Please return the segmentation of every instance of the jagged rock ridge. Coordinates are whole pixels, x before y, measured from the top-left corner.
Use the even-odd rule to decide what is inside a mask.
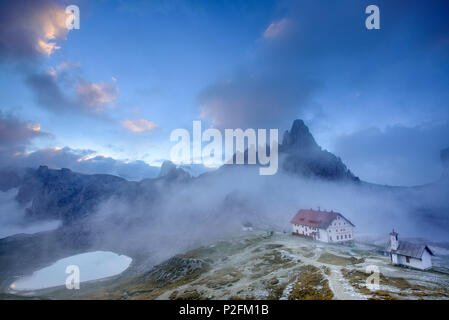
[[[27,209],[27,215],[31,218],[41,218],[60,219],[65,223],[81,217],[90,213],[96,205],[110,196],[127,190],[130,183],[126,180],[112,175],[101,174],[91,175],[86,175],[73,172],[68,169],[54,170],[50,169],[46,166],[40,166],[37,170],[31,169],[27,170],[22,180],[17,197],[18,202],[24,204],[32,203]]]
[[[19,187],[17,202],[27,206],[27,217],[38,219],[61,219],[66,224],[90,214],[100,202],[112,196],[125,196],[128,200],[135,195],[144,193],[151,198],[157,198],[158,186],[178,182],[187,183],[192,179],[189,174],[169,161],[165,161],[162,166],[159,177],[155,179],[146,179],[139,182],[132,182],[116,176],[104,174],[86,175],[73,172],[68,169],[54,170],[42,165],[37,169],[27,169],[21,177],[15,173],[8,175],[3,175],[2,184],[4,190],[13,187]],[[283,141],[279,147],[281,162],[281,169],[289,172],[308,177],[316,177],[331,180],[359,180],[346,167],[341,160],[332,154],[320,148],[302,120],[295,120],[291,129],[285,133]]]
[[[190,178],[190,176],[186,171],[181,168],[179,168],[172,162],[168,160],[165,160],[162,164],[159,175],[159,178],[164,178],[169,180],[186,181]]]
[[[330,180],[342,180],[359,181],[359,178],[354,175],[346,166],[339,157],[323,149],[319,146],[303,121],[298,119],[294,121],[291,130],[285,132],[282,143],[279,147],[280,156],[284,157],[281,162],[282,169],[286,171],[302,175],[308,177],[317,177]]]

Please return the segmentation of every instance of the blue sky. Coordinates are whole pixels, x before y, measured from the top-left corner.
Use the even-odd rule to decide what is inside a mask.
[[[67,158],[87,161],[97,156],[124,163],[137,161],[156,166],[169,157],[171,131],[176,128],[191,129],[192,121],[201,119],[204,127],[232,128],[243,127],[288,129],[295,118],[303,118],[320,145],[341,157],[351,170],[362,179],[378,183],[411,185],[429,182],[440,176],[439,151],[449,145],[449,26],[447,1],[170,1],[55,1],[39,0],[35,1],[3,1],[0,7],[0,109],[4,135],[17,137],[3,140],[2,152],[9,161],[14,157],[25,158],[32,152],[38,151],[46,157],[33,159],[62,166]],[[64,26],[64,8],[69,4],[79,5],[81,29],[68,31]],[[365,7],[374,3],[380,7],[381,30],[365,29]],[[54,43],[60,48],[51,50],[37,46],[41,39],[45,43]]]

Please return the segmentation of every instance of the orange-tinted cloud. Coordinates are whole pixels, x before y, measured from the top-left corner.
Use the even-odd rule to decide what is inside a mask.
[[[150,121],[143,119],[138,119],[136,120],[126,120],[122,122],[122,126],[127,129],[134,132],[144,132],[151,131],[157,128],[159,126],[158,125]]]
[[[118,97],[118,90],[115,84],[108,83],[102,82],[97,83],[85,81],[79,83],[76,90],[79,97],[81,101],[85,103],[87,106],[92,108],[96,111],[103,111],[103,106],[112,102]]]
[[[31,123],[22,121],[13,116],[3,114],[0,110],[0,166],[4,164],[7,160],[14,156],[21,155],[25,152],[25,148],[29,145],[34,138],[49,136],[49,134],[41,131],[40,123]]]
[[[49,56],[61,47],[60,40],[65,40],[68,32],[66,25],[66,20],[68,16],[65,12],[65,8],[53,2],[46,0],[18,0],[16,1],[5,1],[0,4],[0,57],[15,58],[33,58],[41,56]]]
[[[26,80],[27,85],[31,88],[34,93],[37,103],[44,108],[58,113],[70,111],[78,111],[82,113],[94,114],[98,114],[105,111],[105,107],[114,103],[118,97],[118,93],[117,82],[113,80],[109,82],[92,82],[87,80],[82,77],[80,64],[68,62],[64,62],[55,67],[49,67],[45,70],[39,70],[29,74]]]
[[[27,125],[27,127],[30,131],[31,130],[35,132],[37,132],[41,131],[41,127],[40,124],[36,123],[31,123]]]

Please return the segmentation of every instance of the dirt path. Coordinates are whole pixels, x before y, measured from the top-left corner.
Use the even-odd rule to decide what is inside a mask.
[[[363,298],[357,295],[347,281],[343,277],[340,271],[336,269],[332,269],[330,275],[328,278],[330,287],[334,294],[335,299],[340,300],[360,300]],[[351,290],[353,294],[349,293],[345,289]]]
[[[329,282],[329,286],[334,294],[334,299],[339,300],[361,300],[365,298],[356,292],[355,292],[353,288],[349,283],[343,276],[340,270],[342,268],[335,266],[318,262],[317,260],[320,256],[323,250],[321,248],[317,248],[314,253],[314,256],[307,258],[303,256],[298,257],[305,263],[320,268],[324,266],[329,268],[331,270],[330,275],[325,275]]]

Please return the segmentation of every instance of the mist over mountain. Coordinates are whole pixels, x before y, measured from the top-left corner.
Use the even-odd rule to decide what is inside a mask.
[[[43,265],[59,257],[95,249],[109,250],[133,256],[146,256],[150,265],[159,262],[177,253],[196,246],[231,235],[249,222],[255,229],[268,230],[289,230],[289,221],[298,208],[319,208],[343,212],[355,225],[359,234],[385,234],[394,227],[400,230],[402,234],[446,240],[449,227],[449,184],[446,174],[436,183],[415,187],[393,187],[376,185],[361,181],[345,166],[341,159],[319,147],[308,129],[301,120],[296,120],[291,129],[285,133],[283,141],[279,148],[280,169],[274,176],[260,176],[256,165],[225,165],[220,169],[194,177],[167,160],[162,164],[159,177],[136,182],[105,174],[84,175],[67,169],[54,170],[44,166],[34,169],[3,171],[9,173],[1,175],[0,188],[6,191],[18,187],[15,202],[24,209],[24,224],[39,221],[60,220],[63,226],[55,230],[27,236],[14,236],[0,240],[0,265],[16,265],[16,272],[26,272],[27,262],[35,267],[37,261]],[[447,164],[446,152],[442,152],[443,163]],[[4,220],[11,212],[1,212]]]
[[[145,179],[139,182],[129,181],[112,175],[100,174],[89,175],[77,173],[65,168],[59,170],[51,169],[44,165],[36,169],[13,169],[3,168],[0,180],[0,187],[3,192],[16,187],[20,190],[15,198],[20,205],[31,204],[26,209],[26,215],[30,220],[43,219],[60,219],[67,225],[72,221],[94,214],[99,204],[113,197],[133,201],[143,196],[151,196],[147,199],[158,198],[158,193],[167,194],[166,189],[180,187],[184,185],[205,183],[211,179],[220,182],[225,176],[238,167],[251,174],[254,168],[248,165],[242,166],[225,165],[219,170],[194,177],[185,171],[182,166],[178,167],[169,161],[164,161],[160,169],[159,177],[154,179]],[[435,201],[434,205],[440,203],[445,194],[443,187],[447,176],[449,154],[448,149],[442,151],[441,156],[443,168],[442,181],[434,184],[413,188],[384,187],[363,182],[353,174],[337,156],[323,149],[319,146],[303,121],[298,119],[294,121],[290,130],[285,132],[282,142],[279,147],[280,171],[279,178],[275,176],[271,180],[275,181],[286,175],[294,174],[298,181],[326,181],[349,185],[360,190],[371,189],[377,192],[393,192],[400,198],[404,198],[411,192],[419,192],[426,193],[426,197],[420,200],[424,204],[426,199],[433,198],[430,202]],[[256,183],[265,179],[257,175],[251,179]],[[229,193],[232,194],[232,186],[229,186]],[[200,193],[194,197],[202,198]],[[225,183],[222,188],[227,189]],[[428,202],[426,206],[432,205]]]
[[[30,207],[26,208],[26,216],[31,219],[61,219],[65,224],[91,214],[99,203],[113,196],[131,199],[142,193],[144,189],[156,181],[161,180],[169,182],[188,182],[194,178],[181,167],[178,167],[169,161],[164,161],[160,169],[159,177],[153,181],[152,179],[146,179],[140,182],[128,181],[122,178],[110,175],[102,174],[87,175],[74,172],[67,168],[59,170],[53,170],[44,165],[36,169],[4,170],[0,183],[0,187],[5,191],[13,187],[20,187],[16,199],[19,204],[31,203]],[[320,148],[302,120],[295,120],[290,131],[285,132],[282,144],[278,147],[281,160],[280,166],[283,171],[295,174],[304,178],[314,178],[338,181],[360,181],[346,167],[342,161],[331,153]]]
[[[0,0],[0,299],[295,299],[449,299],[449,37],[449,0],[421,1],[298,1],[290,0],[246,1],[138,0],[130,1]],[[429,266],[429,254],[435,253],[431,270],[414,270],[394,265],[393,251],[388,257],[384,249],[393,228],[402,240],[416,245],[399,245],[395,254],[405,253],[405,266]],[[337,217],[348,220],[352,228],[337,220],[338,230],[327,229],[329,242],[314,241],[322,236],[319,218]],[[292,219],[298,211],[310,212],[310,225],[301,233]],[[382,275],[371,289],[366,280],[374,265]],[[67,290],[70,278],[76,290]]]

